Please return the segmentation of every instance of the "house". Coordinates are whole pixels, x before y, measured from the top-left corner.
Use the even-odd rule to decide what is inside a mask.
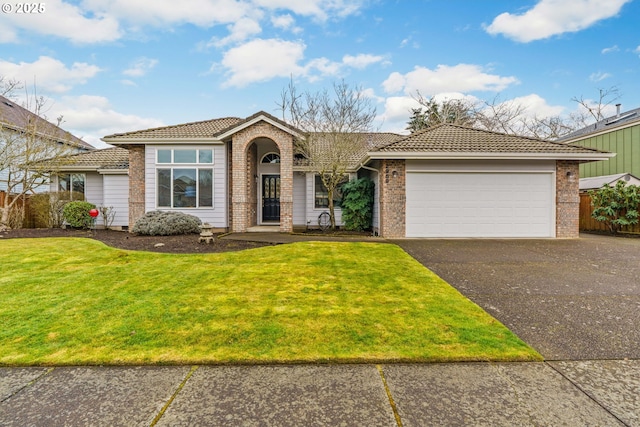
[[[24,174],[21,165],[27,155],[32,160],[43,160],[48,157],[62,152],[59,147],[65,147],[64,153],[72,153],[87,152],[94,149],[94,147],[34,113],[3,96],[0,96],[0,148],[4,147],[8,151],[2,151],[0,158],[0,191],[14,193],[22,191],[22,186],[20,182]],[[37,147],[31,147],[29,154],[24,146],[28,140]],[[36,191],[46,191],[49,186],[43,185],[32,189]]]
[[[619,173],[621,174],[584,178],[580,178],[579,187],[580,193],[586,192],[590,190],[595,190],[601,188],[606,185],[608,186],[615,187],[618,181],[622,181],[629,185],[633,185],[637,186],[640,185],[640,179],[633,175],[628,173]]]
[[[388,133],[366,133],[367,147],[352,159],[349,177],[368,176],[375,182],[374,231],[386,238],[419,237],[547,237],[572,238],[578,236],[578,168],[580,163],[606,160],[614,155],[598,150],[444,124],[407,136]],[[315,226],[319,215],[327,209],[327,193],[318,177],[296,150],[296,140],[306,137],[303,132],[265,112],[259,112],[247,118],[224,118],[110,135],[102,139],[115,147],[107,156],[128,154],[128,167],[101,166],[97,157],[87,154],[77,156],[78,172],[84,167],[87,175],[87,199],[124,201],[125,176],[128,172],[128,221],[124,223],[124,212],[119,212],[119,226],[131,226],[149,210],[172,210],[192,214],[219,229],[242,233],[258,225],[274,225],[282,232],[291,232],[296,227]],[[97,184],[95,196],[90,195],[92,181]]]
[[[620,104],[618,104],[616,115],[599,121],[556,140],[558,142],[586,147],[594,149],[616,153],[616,157],[607,162],[583,163],[580,167],[580,176],[586,178],[628,173],[640,177],[640,108],[624,112],[620,112]]]

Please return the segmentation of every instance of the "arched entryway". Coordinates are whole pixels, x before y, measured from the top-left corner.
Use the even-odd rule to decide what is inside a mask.
[[[266,122],[258,122],[232,136],[231,170],[231,227],[233,232],[245,232],[247,228],[259,225],[278,225],[281,232],[291,232],[293,228],[292,212],[293,190],[293,155],[293,136]]]

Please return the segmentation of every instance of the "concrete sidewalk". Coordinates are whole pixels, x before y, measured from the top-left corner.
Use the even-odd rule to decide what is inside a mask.
[[[0,368],[0,426],[358,426],[560,426],[640,426],[640,360],[533,363],[388,364],[380,365],[319,365],[126,367]]]

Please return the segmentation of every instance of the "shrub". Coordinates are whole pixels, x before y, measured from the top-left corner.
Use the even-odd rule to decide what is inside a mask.
[[[374,184],[369,178],[361,178],[345,183],[342,187],[342,220],[344,224],[344,228],[348,230],[363,231],[371,228],[373,215],[374,189]]]
[[[34,224],[35,228],[60,228],[64,221],[63,211],[64,205],[71,200],[76,201],[84,201],[84,194],[77,192],[48,192],[35,194],[30,197],[30,211],[33,212]]]
[[[598,221],[604,222],[607,226],[612,234],[617,233],[624,226],[637,224],[639,215],[638,209],[640,202],[640,187],[632,185],[628,185],[623,181],[617,181],[615,188],[605,184],[601,189],[589,191],[594,209],[591,216]]]
[[[93,222],[93,218],[89,215],[89,211],[95,208],[94,204],[84,201],[73,201],[65,204],[63,210],[63,216],[65,221],[71,226],[77,228],[90,228]]]
[[[200,231],[201,220],[195,216],[179,212],[174,212],[152,211],[137,220],[132,229],[134,233],[145,235],[171,235],[199,233]]]

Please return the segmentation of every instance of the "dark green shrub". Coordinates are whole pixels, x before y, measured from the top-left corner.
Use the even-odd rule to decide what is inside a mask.
[[[200,226],[202,223],[200,219],[194,216],[179,212],[152,211],[147,213],[142,217],[136,221],[132,230],[135,233],[145,235],[176,235],[183,234],[200,233]]]
[[[359,231],[370,229],[372,224],[374,195],[374,184],[369,178],[361,178],[345,183],[342,187],[342,220],[345,229]]]
[[[593,208],[592,217],[600,222],[604,222],[612,234],[618,233],[622,227],[637,224],[639,221],[640,187],[633,185],[628,185],[622,180],[617,182],[615,187],[606,185],[599,189],[589,191]]]
[[[88,212],[96,207],[94,204],[84,201],[73,201],[65,204],[63,210],[63,215],[64,219],[71,227],[80,228],[90,228],[93,223],[93,219]]]
[[[84,194],[77,192],[47,192],[31,195],[29,202],[29,209],[33,216],[34,220],[34,226],[37,228],[60,228],[64,223],[63,211],[64,205],[71,200],[76,201],[84,201]]]

